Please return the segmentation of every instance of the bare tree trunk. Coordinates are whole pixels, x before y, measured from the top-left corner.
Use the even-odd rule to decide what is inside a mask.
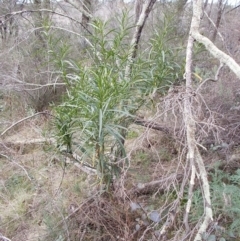
[[[35,20],[35,34],[40,40],[41,38],[41,29],[40,29],[42,26],[43,18],[42,13],[43,12],[39,11],[36,13]],[[34,0],[34,9],[37,10],[41,9],[41,0]]]
[[[212,10],[213,4],[213,0],[212,0],[210,6],[209,10],[208,11],[208,15],[210,19],[211,17]],[[208,20],[208,24],[210,27],[211,23],[210,20]],[[207,6],[206,5],[206,7],[207,7]]]
[[[204,5],[204,9],[205,11],[208,5],[208,0],[205,0]]]
[[[135,22],[136,24],[138,20],[142,11],[143,1],[144,0],[135,0]]]
[[[0,15],[2,15],[1,19],[0,17],[0,32],[2,40],[2,43],[7,42],[5,43],[9,42],[9,41],[12,36],[16,36],[18,33],[18,25],[16,22],[16,21],[15,17],[11,17],[7,16],[6,17],[6,13],[16,11],[17,7],[17,0],[9,0],[7,1],[0,1]],[[3,16],[4,15],[5,13],[5,16]]]
[[[128,59],[128,63],[125,70],[125,77],[128,78],[130,78],[129,77],[131,70],[132,63],[136,56],[137,52],[138,46],[143,28],[147,19],[147,18],[153,7],[153,6],[157,0],[148,0],[148,1],[144,3],[142,11],[136,24],[135,32],[134,33],[131,43],[131,48]]]
[[[220,26],[220,24],[222,16],[225,6],[225,5],[223,6],[224,3],[222,2],[225,0],[219,0],[218,5],[217,19],[216,22],[213,34],[211,40],[212,38],[212,42],[215,42],[219,26]]]
[[[84,10],[82,14],[82,25],[84,28],[85,29],[89,28],[88,27],[88,24],[90,20],[90,15],[92,7],[91,0],[84,0],[83,3],[83,10]],[[88,13],[90,14],[85,14]]]

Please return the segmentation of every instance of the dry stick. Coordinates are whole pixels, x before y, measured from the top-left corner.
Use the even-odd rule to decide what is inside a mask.
[[[194,164],[195,163],[191,163],[191,175],[190,184],[188,192],[188,199],[186,207],[186,211],[184,217],[184,223],[186,231],[186,233],[187,235],[190,230],[188,222],[188,219],[191,207],[193,194],[193,190],[195,182],[196,172],[196,168]]]
[[[7,132],[14,127],[20,123],[25,121],[26,120],[27,120],[41,114],[47,115],[45,114],[50,115],[52,115],[46,112],[39,112],[37,113],[36,113],[30,116],[24,118],[20,120],[13,124],[1,133],[0,136],[1,137]]]
[[[181,182],[183,179],[183,175],[181,174],[173,174],[168,177],[163,179],[153,181],[146,183],[139,183],[137,187],[134,188],[131,192],[131,194],[140,194],[142,195],[154,192],[156,190],[158,190],[160,192],[164,192],[169,185],[171,183],[175,180],[178,180],[176,181]]]
[[[217,31],[217,33],[220,38],[222,42],[225,47],[225,48],[230,55],[231,55],[229,50],[228,49],[226,42],[225,42],[223,37],[221,33],[219,32],[221,31]],[[204,13],[208,19],[211,24],[212,24],[215,29],[216,29],[216,25],[215,24],[208,14],[207,13],[205,10]]]
[[[205,83],[209,81],[216,82],[218,81],[221,69],[224,67],[223,63],[220,62],[220,64],[217,71],[215,75],[215,78],[214,79],[208,78],[203,81],[198,87],[196,90],[196,93],[198,93],[201,88]]]
[[[207,173],[202,157],[198,149],[196,149],[196,161],[198,165],[200,177],[202,182],[202,186],[204,197],[204,209],[205,207],[204,219],[195,237],[194,241],[197,241],[202,240],[202,233],[203,235],[206,231],[209,225],[213,220],[213,213],[211,205],[210,188],[208,180]]]
[[[227,14],[235,10],[240,7],[240,4],[235,7],[226,12],[226,14]]]
[[[213,26],[216,31],[217,29],[217,27],[213,21],[207,13],[205,10],[204,13]],[[218,34],[221,39],[221,40],[224,44],[224,39],[222,35],[218,30],[217,32]]]
[[[32,179],[29,175],[27,171],[23,166],[19,164],[15,161],[6,155],[0,153],[0,157],[1,156],[5,158],[13,163],[22,169],[23,169],[23,170],[26,174],[26,175],[31,182],[32,180]]]

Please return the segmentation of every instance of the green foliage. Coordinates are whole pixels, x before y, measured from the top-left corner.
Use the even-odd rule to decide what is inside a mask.
[[[138,108],[138,103],[134,103],[132,94],[134,90],[135,79],[132,75],[130,82],[124,78],[124,73],[127,62],[128,54],[128,49],[122,43],[125,37],[127,37],[129,28],[124,17],[118,29],[107,31],[106,23],[97,20],[92,26],[95,32],[88,53],[91,57],[91,62],[90,66],[83,66],[87,63],[68,61],[69,67],[72,73],[66,75],[67,85],[68,88],[65,100],[62,104],[56,107],[56,116],[57,114],[56,126],[58,130],[59,141],[60,145],[66,146],[68,152],[72,152],[72,143],[74,139],[77,144],[76,149],[80,150],[88,161],[91,166],[95,167],[98,171],[100,179],[104,179],[104,183],[109,183],[113,175],[117,174],[119,168],[115,162],[119,161],[119,158],[126,158],[124,146],[124,141],[129,121],[133,114]]]
[[[231,175],[220,170],[216,170],[212,175],[212,179],[213,178],[211,187],[212,191],[212,196],[213,210],[216,216],[220,216],[219,215],[223,217],[227,223],[228,227],[226,231],[232,233],[238,237],[240,237],[240,232],[239,228],[240,222],[240,188],[239,184],[240,176],[240,170],[238,169],[235,174]]]
[[[152,41],[152,50],[149,56],[139,56],[134,63],[129,62],[129,55],[131,47],[128,40],[129,32],[131,28],[126,13],[122,18],[118,20],[119,28],[109,29],[109,22],[105,23],[99,20],[95,20],[91,26],[93,34],[89,40],[89,45],[86,51],[86,56],[82,56],[82,61],[64,61],[63,68],[66,63],[68,64],[68,73],[64,75],[67,85],[67,94],[62,104],[55,108],[57,117],[56,123],[59,146],[65,146],[68,152],[72,153],[73,149],[81,152],[83,157],[90,165],[98,170],[99,178],[106,184],[110,183],[114,175],[119,175],[123,161],[127,161],[124,145],[125,138],[127,134],[128,126],[132,123],[134,115],[144,103],[148,94],[154,89],[158,88],[168,82],[175,79],[180,68],[173,60],[175,58],[174,51],[167,49],[166,36],[165,32],[156,36]],[[131,63],[131,71],[130,76],[126,76],[125,70]],[[167,25],[165,30],[167,33]]]
[[[216,167],[214,172],[210,173],[210,178],[211,180],[210,184],[212,205],[214,217],[219,220],[218,225],[220,225],[216,227],[216,235],[220,238],[227,238],[228,241],[231,237],[240,238],[240,232],[239,228],[240,222],[240,176],[240,168],[232,175],[221,170]],[[198,221],[201,216],[203,212],[203,202],[200,190],[195,190],[193,197],[193,206],[191,214],[191,221],[194,222]],[[209,240],[207,236],[205,240]]]
[[[62,237],[66,237],[65,236],[64,232],[65,233],[68,231],[63,227],[59,227],[55,224],[61,222],[61,217],[58,217],[60,216],[56,214],[54,215],[50,215],[46,213],[45,215],[44,213],[43,221],[46,227],[46,233],[43,238],[39,239],[40,240],[42,241],[47,240],[51,241],[62,240],[60,241],[66,240]]]
[[[32,188],[31,182],[29,180],[25,175],[19,175],[15,174],[7,179],[4,185],[4,189],[3,187],[0,187],[0,191],[2,188],[2,192],[7,194],[10,198],[11,199],[15,198],[15,195],[22,190],[31,190]]]
[[[172,24],[173,20],[172,17],[165,17],[163,21],[161,21],[160,26],[155,32],[150,41],[150,57],[149,55],[150,61],[151,75],[152,75],[150,79],[152,91],[156,91],[163,93],[168,89],[171,84],[177,81],[182,80],[184,72],[185,62],[182,45],[176,45],[175,41],[177,37],[171,35],[175,30]]]
[[[133,139],[138,137],[139,135],[139,133],[133,130],[129,131],[128,130],[127,138],[129,139]]]

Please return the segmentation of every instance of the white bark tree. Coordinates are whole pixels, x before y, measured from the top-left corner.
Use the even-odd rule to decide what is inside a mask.
[[[206,171],[203,160],[199,151],[195,135],[196,131],[196,123],[193,116],[192,107],[193,92],[192,81],[192,57],[194,41],[196,41],[204,45],[209,52],[217,59],[223,64],[227,65],[240,79],[240,67],[235,60],[225,53],[216,47],[208,38],[199,33],[201,19],[203,15],[203,0],[193,0],[193,13],[190,31],[188,41],[186,56],[186,67],[185,71],[186,77],[186,96],[184,104],[184,118],[186,129],[187,146],[188,148],[187,158],[190,163],[192,169],[192,173],[190,185],[191,190],[196,176],[196,169],[199,173],[202,186],[202,191],[204,203],[204,217],[195,237],[193,241],[198,241],[203,240],[203,236],[206,232],[209,225],[213,220],[213,214],[211,206],[210,189]],[[188,214],[191,208],[191,191],[190,189],[189,198],[187,204],[185,219],[185,226],[187,226],[187,220]]]

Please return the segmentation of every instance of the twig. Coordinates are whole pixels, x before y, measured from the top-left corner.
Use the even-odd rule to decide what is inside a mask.
[[[30,119],[38,115],[42,115],[41,114],[45,115],[49,115],[54,116],[49,113],[45,111],[46,112],[39,112],[32,115],[24,118],[20,120],[13,124],[1,133],[0,136],[1,137],[7,132],[14,127],[20,123],[25,121],[26,120]]]
[[[31,182],[32,180],[32,179],[29,175],[27,171],[23,166],[19,164],[15,161],[6,155],[0,153],[0,157],[1,156],[7,159],[22,169],[23,169],[23,170],[26,174],[26,175]]]
[[[227,14],[235,10],[240,7],[240,4],[235,7],[226,12],[226,14]]]
[[[85,162],[82,161],[80,156],[75,153],[70,154],[72,153],[61,152],[61,154],[65,156],[65,157],[70,159],[74,164],[77,167],[86,173],[90,175],[97,174],[97,170],[96,169]]]
[[[10,239],[4,236],[0,233],[0,239],[3,239],[3,241],[12,241]]]
[[[214,79],[210,78],[205,79],[198,87],[196,90],[196,94],[198,92],[205,83],[209,81],[216,82],[218,81],[221,69],[225,66],[224,65],[221,61],[220,64],[215,75],[215,78]]]
[[[214,27],[217,31],[217,29],[217,27],[213,21],[209,16],[205,10],[204,13],[208,19]],[[223,43],[224,43],[224,39],[220,32],[218,30],[217,32],[220,37]]]

